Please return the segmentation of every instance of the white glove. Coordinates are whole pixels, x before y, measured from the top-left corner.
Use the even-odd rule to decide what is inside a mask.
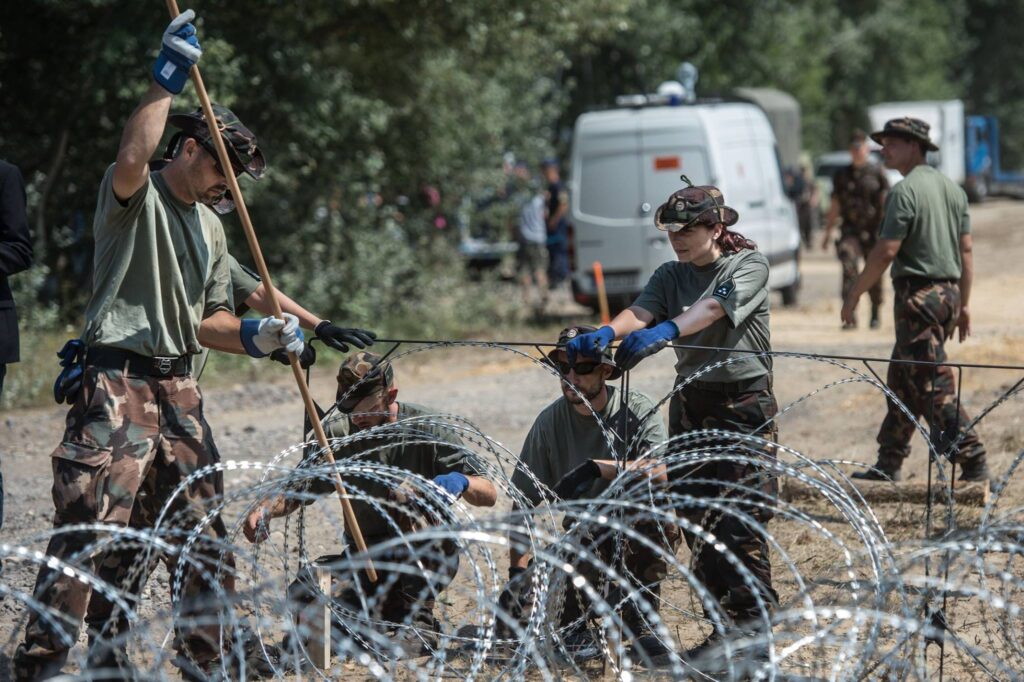
[[[289,313],[283,313],[284,320],[273,317],[268,317],[258,320],[253,319],[243,320],[240,333],[242,342],[248,354],[254,357],[263,357],[278,349],[283,349],[300,355],[304,348],[304,336],[299,326],[298,317]]]

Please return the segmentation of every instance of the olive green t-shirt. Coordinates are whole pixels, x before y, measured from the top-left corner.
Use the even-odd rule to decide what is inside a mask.
[[[429,480],[439,475],[454,472],[470,475],[480,475],[470,460],[470,454],[455,431],[444,426],[442,417],[431,420],[415,419],[441,413],[425,407],[409,403],[398,403],[397,421],[387,426],[387,435],[336,447],[333,452],[336,461],[355,460],[382,464],[406,470]],[[391,535],[391,527],[386,518],[369,503],[353,499],[352,506],[362,533],[367,538]],[[342,477],[346,488],[357,489],[376,499],[386,500],[391,486],[362,476]],[[351,427],[348,418],[342,417],[324,424],[328,438],[343,438],[349,435]],[[326,495],[334,492],[334,483],[321,477],[310,480],[306,489],[313,494]],[[321,460],[312,464],[323,464]]]
[[[258,275],[248,268],[240,264],[232,255],[228,253],[228,259],[230,278],[230,291],[235,314],[240,317],[248,311],[249,307],[246,301],[259,286],[261,281]],[[204,347],[199,355],[193,358],[193,376],[198,380],[202,375],[209,356],[210,350]]]
[[[187,205],[172,195],[160,173],[151,172],[148,182],[123,204],[116,198],[112,186],[114,165],[108,168],[101,184],[94,221],[94,288],[87,307],[84,340],[87,345],[117,348],[152,357],[196,354],[203,350],[197,338],[201,321],[218,310],[232,311],[229,290],[229,276],[225,236],[219,218],[209,207],[199,204]]]
[[[582,415],[562,396],[545,408],[537,417],[527,436],[520,455],[520,462],[512,477],[512,484],[535,505],[543,503],[542,495],[529,475],[524,471],[524,466],[544,485],[551,489],[567,473],[588,459],[614,459],[601,428],[593,414]],[[667,441],[667,432],[660,413],[652,411],[655,405],[654,401],[642,393],[630,391],[627,398],[628,423],[626,436],[631,445],[631,453],[641,453],[649,447]],[[608,386],[608,402],[599,414],[602,422],[620,436],[625,422],[616,387]],[[609,481],[597,481],[589,493],[591,497],[598,495],[608,486]]]
[[[893,278],[912,276],[934,279],[959,279],[962,272],[960,236],[971,232],[966,192],[936,169],[926,165],[918,165],[890,190],[886,203],[885,212],[879,235],[881,239],[903,240],[893,263],[891,273]]]
[[[682,344],[752,351],[770,351],[770,299],[767,286],[769,270],[767,259],[758,251],[745,249],[735,253],[724,255],[706,267],[675,261],[665,263],[657,269],[633,305],[650,312],[657,323],[674,318],[701,299],[714,297],[722,304],[725,316],[693,335],[678,338],[676,342]],[[771,373],[771,356],[757,356],[747,353],[732,354],[734,361],[701,376],[700,381],[717,382],[733,382],[755,378]],[[727,351],[719,352],[676,348],[678,376],[686,377],[704,366],[731,357]]]

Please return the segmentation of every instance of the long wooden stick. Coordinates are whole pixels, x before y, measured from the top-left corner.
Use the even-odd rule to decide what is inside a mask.
[[[257,271],[261,278],[274,316],[283,320],[282,311],[238,182],[221,134],[217,127],[215,114],[198,68],[194,63],[190,71],[217,153],[219,161],[229,185]],[[289,351],[289,361],[307,413],[310,417],[317,440],[332,467],[336,464],[319,416],[317,413],[297,356]],[[359,551],[365,553],[367,548],[360,527],[343,483],[336,469],[333,473],[334,485],[342,505],[346,528],[352,536]],[[165,0],[172,20],[180,14],[176,0]],[[377,574],[371,561],[367,558],[366,573],[371,582],[377,582]]]

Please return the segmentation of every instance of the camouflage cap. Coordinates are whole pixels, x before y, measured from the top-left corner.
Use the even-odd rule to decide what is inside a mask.
[[[212,109],[236,175],[244,172],[257,180],[264,174],[266,167],[265,157],[257,145],[257,139],[254,133],[241,123],[237,116],[229,109],[220,105],[213,104]],[[217,155],[203,110],[200,108],[186,114],[173,114],[168,117],[168,122],[181,130],[186,135],[194,138],[216,159]]]
[[[558,338],[557,346],[547,353],[548,360],[552,363],[556,362],[555,355],[560,352],[564,352],[565,346],[571,340],[581,335],[597,331],[595,327],[587,325],[576,325],[565,328],[561,331]],[[608,365],[612,368],[612,372],[607,379],[611,380],[617,379],[622,373],[614,361],[612,352],[610,347],[606,347],[602,354],[601,363]]]
[[[911,117],[903,117],[896,119],[892,119],[886,122],[882,130],[874,132],[870,136],[873,141],[882,144],[883,138],[889,136],[903,138],[921,142],[927,151],[938,151],[939,147],[930,139],[930,125],[923,120]]]
[[[867,134],[862,130],[856,127],[851,133],[849,137],[849,146],[858,146],[864,144],[868,138]]]
[[[728,227],[738,222],[738,212],[725,204],[723,194],[717,187],[709,185],[699,186],[690,185],[673,193],[666,202],[659,207],[655,214],[655,225],[659,230],[675,232],[697,222],[709,224],[722,223]]]
[[[337,377],[339,387],[350,388],[367,378],[363,385],[370,385],[371,389],[380,386],[387,388],[393,387],[394,381],[394,374],[390,363],[386,363],[381,367],[382,356],[369,351],[359,351],[351,355],[341,364]],[[377,376],[381,377],[379,381],[375,380]]]
[[[337,377],[338,386],[336,396],[337,408],[344,413],[350,413],[359,402],[378,391],[392,388],[394,384],[394,374],[390,363],[381,364],[383,356],[367,351],[359,351],[348,357],[340,366]]]

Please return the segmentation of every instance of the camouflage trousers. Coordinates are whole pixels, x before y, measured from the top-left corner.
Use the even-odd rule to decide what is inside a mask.
[[[101,523],[149,529],[177,486],[196,470],[220,460],[203,414],[200,390],[192,376],[162,378],[126,375],[123,371],[90,366],[85,369],[82,388],[68,415],[63,441],[52,454],[55,530],[73,524]],[[180,546],[190,530],[201,528],[200,538],[189,550],[188,558],[179,562],[177,556],[155,555],[166,562],[171,576],[172,596],[176,581],[182,586],[174,605],[179,625],[175,642],[182,663],[191,658],[201,671],[220,658],[219,601],[215,592],[233,594],[233,557],[216,546],[228,535],[219,515],[204,523],[209,507],[223,496],[223,480],[219,473],[194,480],[168,504],[161,526],[163,540]],[[44,565],[37,576],[33,598],[59,616],[50,623],[34,611],[29,616],[25,637],[14,658],[16,679],[40,679],[57,672],[63,665],[85,615],[93,648],[105,648],[128,620],[102,593],[91,593],[90,586],[64,572]],[[138,545],[111,550],[101,548],[107,536],[91,531],[60,532],[50,539],[47,553],[98,577],[112,587],[123,591],[127,602],[135,602],[151,566],[139,560],[152,549]]]
[[[841,266],[841,301],[845,301],[861,271],[861,262],[865,260],[877,241],[876,235],[866,231],[862,231],[858,233],[850,232],[843,233],[836,242],[837,255]],[[868,291],[873,310],[877,309],[883,301],[881,277]]]
[[[956,382],[952,368],[947,366],[917,365],[891,362],[888,369],[887,385],[915,418],[909,418],[891,399],[877,438],[879,445],[879,464],[895,471],[910,453],[910,444],[918,419],[924,417],[930,428],[930,439],[939,452],[953,455],[956,462],[985,455],[985,450],[974,429],[963,429],[971,420],[958,404]],[[896,340],[891,356],[893,360],[909,360],[941,363],[947,360],[944,343],[956,330],[960,307],[960,293],[958,284],[949,282],[925,282],[911,278],[894,279]]]
[[[680,529],[673,524],[647,520],[635,524],[634,530],[662,550],[664,554],[641,542],[603,528],[591,527],[584,535],[584,541],[590,551],[634,585],[644,588],[643,597],[654,612],[659,612],[661,584],[668,575],[669,563],[665,556],[674,556],[682,541]],[[583,616],[591,616],[591,603],[586,594],[567,580],[562,611],[559,617],[559,627],[565,627]],[[640,636],[646,629],[642,608],[633,600],[626,600],[622,605],[622,619],[635,635]],[[581,562],[574,567],[600,592],[608,578],[603,570],[589,562]],[[620,586],[616,585],[609,593],[608,602],[614,606],[622,600]],[[620,554],[616,558],[616,548]]]
[[[751,582],[720,552],[693,533],[683,532],[691,554],[694,574],[705,586],[724,612],[736,623],[759,619],[758,597],[771,609],[779,600],[773,587],[769,548],[764,536],[746,522],[732,515],[706,509],[698,504],[685,506],[677,513],[694,521],[724,544],[753,577]],[[746,389],[740,384],[735,391],[721,385],[689,385],[673,396],[670,403],[669,422],[670,436],[703,429],[717,429],[759,436],[772,441],[777,440],[777,426],[773,420],[779,409],[767,377],[767,388]],[[673,492],[699,497],[760,499],[752,493],[736,488],[736,484],[761,492],[770,499],[759,501],[769,503],[777,494],[777,479],[755,464],[723,459],[688,466],[670,474]],[[744,506],[744,512],[765,524],[773,515],[767,511]],[[707,447],[726,445],[729,441],[708,441]],[[774,450],[759,453],[766,458],[775,459]],[[745,450],[742,455],[750,458],[754,453]],[[706,616],[711,617],[707,605],[703,605]]]

